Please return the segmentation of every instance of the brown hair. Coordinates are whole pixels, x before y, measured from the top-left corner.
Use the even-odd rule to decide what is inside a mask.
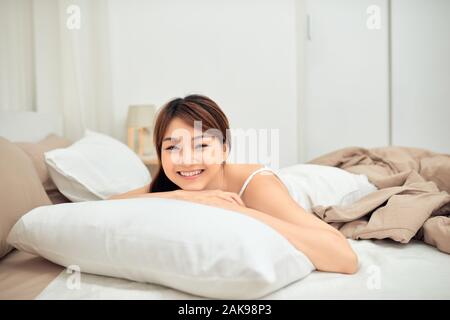
[[[189,124],[194,125],[194,121],[201,121],[203,133],[209,129],[216,129],[221,132],[223,139],[222,143],[226,143],[229,151],[231,147],[229,136],[229,123],[227,117],[216,103],[207,96],[195,95],[189,95],[183,98],[175,98],[164,105],[159,112],[155,123],[153,137],[158,159],[158,169],[156,175],[154,176],[150,185],[149,192],[161,192],[181,189],[167,177],[161,165],[161,155],[162,141],[167,128],[172,120],[177,117]]]

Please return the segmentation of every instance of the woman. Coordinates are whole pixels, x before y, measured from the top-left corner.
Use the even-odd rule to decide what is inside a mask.
[[[318,270],[322,271],[352,274],[358,270],[358,259],[345,237],[337,230],[313,215],[305,211],[290,195],[286,187],[270,169],[258,164],[227,164],[226,160],[230,150],[229,124],[226,116],[215,102],[205,96],[190,95],[183,98],[177,98],[167,103],[160,111],[156,120],[154,132],[154,141],[160,165],[158,172],[153,178],[151,184],[129,192],[111,197],[111,199],[119,199],[141,197],[157,197],[184,200],[215,206],[239,212],[255,218],[272,227],[289,240],[293,245],[307,256]]]

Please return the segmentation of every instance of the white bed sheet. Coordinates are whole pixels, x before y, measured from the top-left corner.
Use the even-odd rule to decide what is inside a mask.
[[[263,299],[450,299],[450,255],[439,251],[435,248],[418,241],[413,241],[406,245],[387,240],[348,240],[359,256],[360,268],[358,272],[353,275],[319,272],[315,271],[307,277],[262,298]],[[146,284],[120,279],[81,273],[78,288],[76,284],[74,274],[65,270],[47,286],[36,299],[179,299],[206,299],[158,285]]]

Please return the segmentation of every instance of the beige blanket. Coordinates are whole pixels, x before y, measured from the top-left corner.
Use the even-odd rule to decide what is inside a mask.
[[[318,217],[331,224],[342,232],[346,237],[354,239],[383,239],[388,238],[403,243],[408,243],[412,238],[421,240],[449,254],[450,251],[450,154],[440,154],[418,148],[396,147],[384,147],[368,149],[356,147],[350,147],[335,151],[310,161],[309,163],[339,167],[352,173],[363,174],[379,189],[356,202],[347,206],[319,206],[313,207],[313,211]]]

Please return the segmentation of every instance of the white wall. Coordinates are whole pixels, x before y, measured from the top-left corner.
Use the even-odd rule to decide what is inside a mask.
[[[95,53],[92,64],[101,76],[86,82],[84,78],[92,78],[89,65],[83,66],[83,84],[94,97],[86,103],[81,115],[67,114],[66,118],[80,127],[85,123],[125,141],[125,122],[128,104],[153,103],[159,106],[173,97],[194,93],[202,93],[216,100],[229,116],[233,128],[280,129],[279,165],[284,166],[307,160],[335,149],[354,145],[366,147],[383,146],[389,144],[388,75],[387,0],[280,0],[211,1],[153,0],[104,0],[102,6],[93,6],[87,1],[80,1],[88,27],[101,18],[107,27],[79,43],[79,52]],[[393,21],[392,30],[392,140],[394,145],[416,146],[449,153],[450,131],[446,121],[450,116],[450,49],[449,0],[391,0]],[[60,112],[62,104],[74,111],[63,97],[71,103],[77,93],[64,79],[63,60],[71,59],[66,53],[72,46],[60,44],[65,39],[64,30],[68,0],[40,0],[38,5],[25,0],[15,3],[15,10],[26,4],[25,16],[33,10],[33,18],[18,20],[9,0],[1,0],[2,48],[0,55],[0,107]],[[366,8],[374,3],[382,9],[381,30],[368,30]],[[305,39],[305,13],[311,16],[311,39]],[[25,33],[23,44],[14,38],[8,30]],[[9,42],[18,47],[15,52],[29,52],[31,55],[12,55]],[[112,102],[109,101],[109,88],[103,79],[112,79]],[[108,115],[114,118],[114,127],[109,131]],[[103,60],[105,55],[100,48],[108,52],[112,61]],[[34,54],[35,67],[27,60]],[[88,28],[71,34],[89,33]],[[23,50],[34,41],[34,49]],[[19,82],[31,85],[8,86]],[[28,97],[26,101],[10,97]],[[17,64],[18,58],[29,62]],[[18,65],[23,65],[23,69],[13,70]],[[110,50],[103,44],[110,41]],[[101,103],[107,107],[94,108]],[[99,89],[106,87],[104,95]]]
[[[223,108],[234,128],[274,128],[280,130],[280,166],[297,163],[297,128],[296,65],[295,0],[271,1],[247,0],[243,1],[203,0],[180,1],[172,0],[136,0],[132,1],[110,0],[111,59],[113,78],[114,106],[116,136],[125,139],[125,122],[128,104],[153,103],[159,106],[173,97],[194,93],[201,93],[209,96]]]

